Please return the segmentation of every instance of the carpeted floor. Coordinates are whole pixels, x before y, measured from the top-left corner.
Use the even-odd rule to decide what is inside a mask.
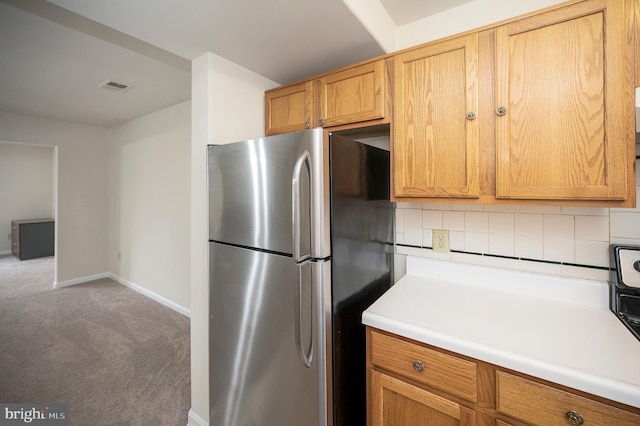
[[[60,289],[53,289],[53,257],[21,261],[12,256],[0,256],[0,403],[69,403],[70,425],[128,425],[186,425],[190,401],[190,343],[188,318],[132,290],[106,279]]]

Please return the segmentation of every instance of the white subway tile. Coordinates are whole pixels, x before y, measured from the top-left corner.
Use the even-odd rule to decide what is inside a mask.
[[[395,213],[395,229],[396,233],[402,233],[404,229],[404,209],[400,209],[396,208]]]
[[[574,233],[575,225],[574,226],[575,216],[565,215],[544,215],[543,220],[543,234],[545,237],[558,238],[574,238],[575,232]]]
[[[465,212],[465,232],[488,232],[488,213],[484,212]]]
[[[464,244],[465,240],[465,233],[460,231],[450,231],[449,234],[450,249],[452,250],[465,251],[465,246]]]
[[[551,238],[545,237],[543,243],[543,259],[545,260],[574,263],[575,259],[575,239],[555,238]]]
[[[542,235],[515,235],[515,256],[520,258],[535,259],[543,259],[543,239]]]
[[[476,232],[465,232],[465,251],[476,253],[486,253],[488,250],[488,233]]]
[[[575,240],[575,263],[583,265],[609,267],[609,242],[580,240]]]
[[[483,265],[484,261],[483,256],[479,255],[472,254],[466,253],[451,253],[451,260],[462,263],[479,265]]]
[[[464,231],[465,227],[465,213],[460,211],[444,211],[442,217],[442,228],[452,231]]]
[[[433,245],[433,237],[432,230],[430,229],[423,229],[422,238],[422,246],[427,247],[432,247]]]
[[[404,234],[400,233],[396,233],[395,238],[395,244],[404,244]]]
[[[605,270],[601,270],[589,268],[585,268],[568,265],[562,265],[562,276],[574,278],[585,279],[597,281],[601,281],[606,282],[609,278],[609,272]],[[604,282],[603,285],[607,285]]]
[[[515,235],[543,235],[543,215],[539,214],[518,214],[514,218]]]
[[[417,246],[422,246],[422,237],[423,229],[420,227],[405,227],[404,238],[404,244],[412,245]]]
[[[401,202],[397,202],[396,204],[396,208],[411,209],[421,209],[423,204],[417,203]]]
[[[578,240],[609,241],[609,217],[599,216],[575,216],[575,238]]]
[[[631,245],[640,245],[640,238],[636,239],[630,238],[621,238],[615,237],[617,238],[611,238],[610,240],[610,244]]]
[[[423,256],[429,258],[440,260],[450,261],[451,259],[451,253],[446,253],[434,252],[433,250],[427,249],[426,249]]]
[[[479,204],[452,204],[451,206],[451,210],[462,211],[483,211],[483,205]]]
[[[612,210],[610,218],[611,223],[610,226],[611,237],[623,238],[640,239],[640,213],[632,213],[613,211]]]
[[[505,256],[514,256],[515,253],[514,248],[514,234],[498,234],[490,233],[488,237],[489,243],[488,253],[493,254]]]
[[[504,258],[487,256],[483,256],[484,261],[484,265],[494,267],[509,269],[520,269],[519,260],[515,259]]]
[[[538,273],[556,275],[562,275],[562,267],[560,264],[556,264],[544,262],[537,262],[524,260],[520,260],[520,266],[521,270]]]
[[[521,213],[542,214],[561,214],[562,210],[560,206],[537,206],[533,205],[531,206],[521,206],[520,211]]]
[[[422,228],[422,211],[413,209],[404,209],[404,229],[411,228]]]
[[[586,216],[609,216],[609,209],[605,208],[597,208],[575,207],[562,207],[562,214]]]
[[[423,203],[422,205],[422,209],[425,210],[440,210],[444,211],[451,210],[451,206],[450,204],[430,203]]]
[[[513,213],[498,213],[492,212],[488,213],[489,217],[489,229],[488,227],[490,233],[507,233],[513,235],[515,230],[515,226],[514,225],[515,221]]]
[[[443,229],[443,212],[434,210],[422,210],[422,228],[439,229]]]
[[[489,205],[484,205],[484,209],[483,210],[487,212],[495,212],[512,213],[516,213],[520,212],[520,208],[519,206],[509,205],[497,205],[487,204]]]

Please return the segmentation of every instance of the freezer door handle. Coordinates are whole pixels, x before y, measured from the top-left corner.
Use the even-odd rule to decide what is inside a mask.
[[[314,306],[313,277],[311,267],[311,262],[304,262],[296,265],[297,279],[296,316],[296,346],[298,349],[298,355],[300,360],[306,367],[310,368],[313,362],[314,338],[314,317],[315,311]]]
[[[311,253],[301,253],[301,191],[300,184],[303,167],[305,165],[310,177],[311,175],[311,161],[309,151],[304,151],[299,157],[295,164],[292,177],[292,224],[293,246],[293,256],[294,262],[299,262],[309,258]]]

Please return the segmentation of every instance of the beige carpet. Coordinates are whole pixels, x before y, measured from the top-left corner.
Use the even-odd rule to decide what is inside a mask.
[[[109,279],[105,279],[61,289],[53,289],[53,257],[20,261],[12,256],[0,256],[0,403],[69,403],[71,425],[186,425],[190,401],[190,366],[189,319],[154,301]]]

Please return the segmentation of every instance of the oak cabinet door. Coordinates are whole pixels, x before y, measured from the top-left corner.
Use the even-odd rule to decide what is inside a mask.
[[[374,370],[371,370],[371,411],[368,426],[475,426],[476,412],[447,399],[431,393],[425,390]]]
[[[479,142],[477,112],[478,94],[478,34],[469,35],[402,53],[394,57],[394,123],[392,156],[393,160],[394,196],[399,197],[440,197],[473,198],[478,197],[479,177],[478,162]]]
[[[279,134],[301,130],[312,127],[313,113],[313,83],[310,81],[291,86],[270,90],[265,93],[265,135]]]
[[[627,159],[628,125],[625,108],[627,72],[625,58],[624,2],[619,0],[590,0],[510,23],[496,29],[496,198],[527,199],[590,200],[624,200],[627,196]]]
[[[384,118],[385,114],[386,90],[386,74],[385,59],[373,62],[329,74],[319,79],[319,98],[320,109],[318,126],[326,127]]]

